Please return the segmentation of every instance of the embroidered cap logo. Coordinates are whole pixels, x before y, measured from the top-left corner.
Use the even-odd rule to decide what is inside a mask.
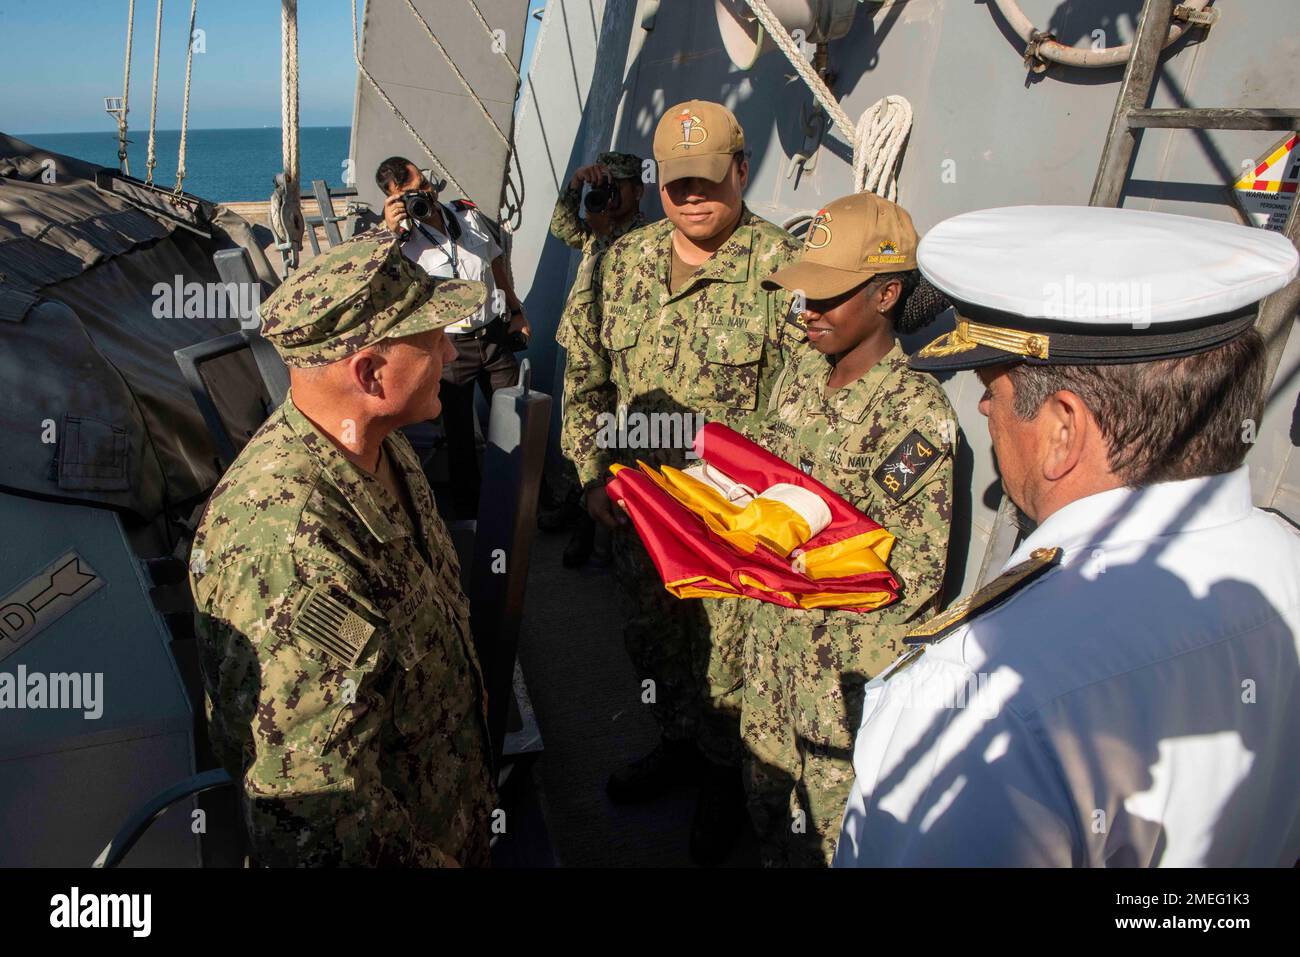
[[[693,146],[700,146],[707,140],[708,134],[699,117],[690,113],[689,110],[683,110],[680,115],[683,138],[681,142],[674,145],[674,149],[678,147],[688,149]],[[698,139],[691,138],[697,131],[699,135]]]
[[[830,244],[832,236],[831,231],[828,225],[833,220],[825,209],[820,209],[811,223],[806,241],[806,247],[810,249],[820,249]],[[820,232],[824,238],[818,238]]]

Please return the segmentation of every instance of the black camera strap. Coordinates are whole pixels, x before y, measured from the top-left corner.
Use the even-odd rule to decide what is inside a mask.
[[[417,221],[416,226],[425,237],[437,248],[447,255],[452,271],[452,278],[459,278],[459,258],[456,240],[459,236],[460,231],[459,226],[444,207],[443,213],[444,221],[450,231],[455,226],[454,235],[449,236],[448,241],[445,247],[432,231],[421,222]]]

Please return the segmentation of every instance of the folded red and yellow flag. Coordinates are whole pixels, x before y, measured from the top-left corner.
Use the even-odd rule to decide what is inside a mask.
[[[863,612],[883,607],[897,599],[900,584],[886,564],[895,538],[827,487],[724,425],[709,423],[696,435],[695,450],[700,460],[688,469],[613,466],[614,479],[606,486],[607,495],[624,506],[668,590],[679,598],[749,597],[789,607],[832,608]]]

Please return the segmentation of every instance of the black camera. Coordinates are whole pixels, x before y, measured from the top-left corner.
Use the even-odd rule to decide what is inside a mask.
[[[405,209],[411,218],[417,220],[422,220],[432,215],[433,209],[433,201],[427,192],[419,190],[412,190],[403,193],[402,198]]]
[[[592,186],[584,199],[584,206],[587,211],[593,213],[614,212],[618,210],[621,202],[621,192],[617,184],[611,181],[607,181]]]

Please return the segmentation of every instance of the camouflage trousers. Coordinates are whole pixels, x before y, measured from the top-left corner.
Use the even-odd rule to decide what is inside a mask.
[[[643,688],[643,700],[648,700],[665,738],[676,740],[695,740],[704,756],[715,764],[734,767],[741,765],[740,712],[743,677],[743,601],[727,599],[678,599],[666,590],[636,532],[627,526],[612,535],[613,569],[632,606],[624,630],[625,645]]]
[[[745,629],[741,732],[745,750],[743,765],[748,804],[765,866],[829,866],[834,854],[844,811],[854,778],[852,747],[861,719],[865,682],[896,658],[894,642],[881,640],[871,617],[844,612],[796,611],[765,603],[751,605]]]

